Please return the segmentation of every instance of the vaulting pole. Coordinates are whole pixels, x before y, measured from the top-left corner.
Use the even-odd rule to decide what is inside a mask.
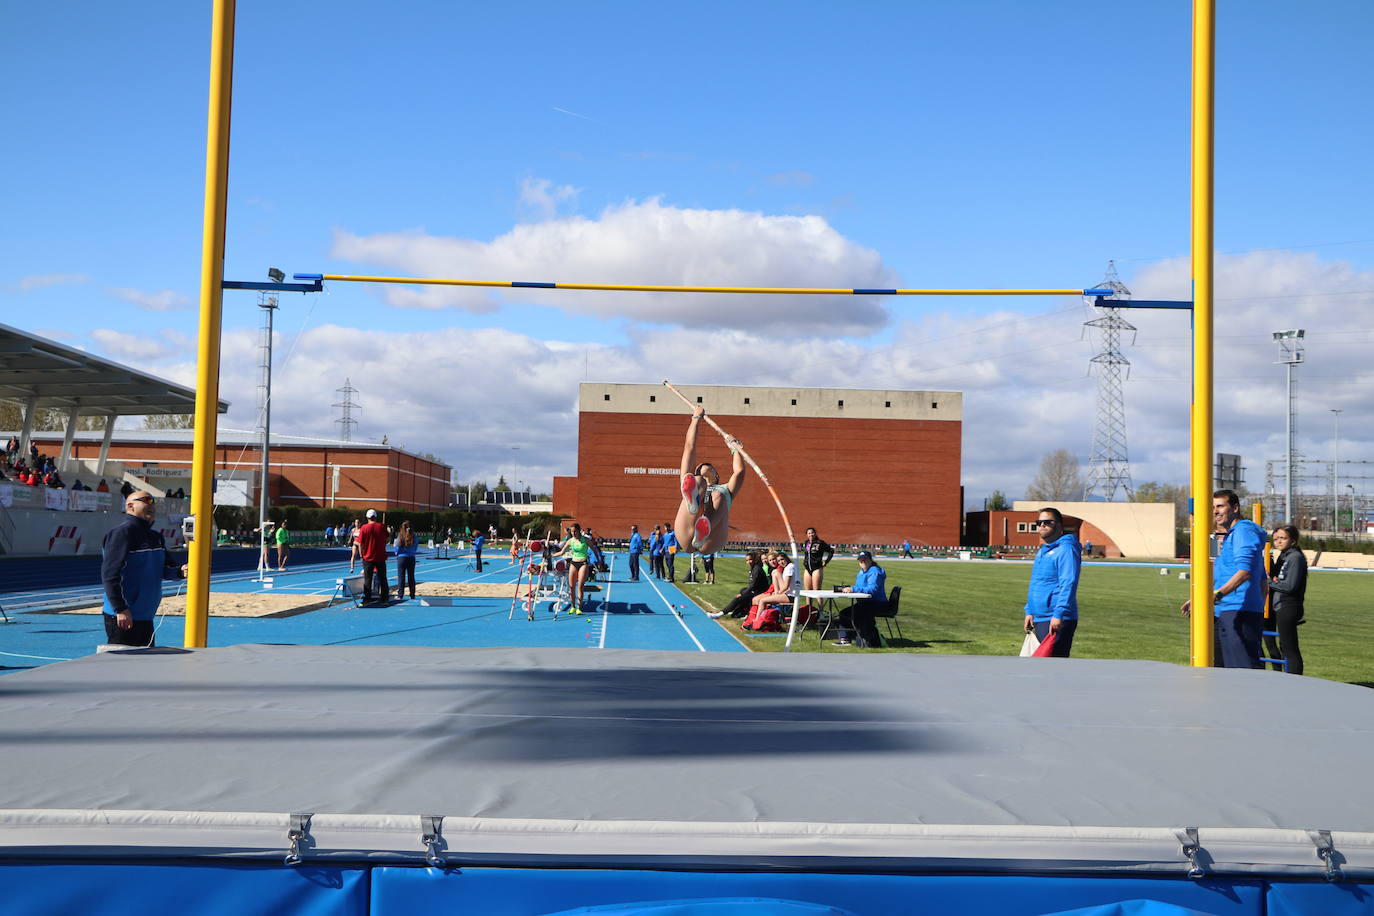
[[[223,273],[226,222],[235,9],[235,0],[213,0],[212,31],[202,245],[194,447],[191,486],[191,512],[194,523],[194,537],[190,539],[184,645],[189,648],[206,647],[207,641],[211,550],[215,540],[213,512],[213,475],[217,428]]]
[[[767,476],[747,451],[740,447],[739,453],[743,459],[752,469],[771,495],[781,516],[789,542],[792,560],[800,575],[800,560],[797,546],[790,520],[779,496]],[[795,603],[792,621],[784,649],[789,651],[793,641],[798,613]],[[703,414],[703,419],[724,438],[728,441],[733,438],[711,418],[709,414]],[[666,380],[662,383],[692,409],[696,406],[674,386]]]
[[[1193,390],[1191,418],[1191,475],[1192,511],[1190,539],[1191,665],[1197,667],[1212,666],[1214,630],[1213,598],[1209,543],[1212,531],[1213,379],[1213,346],[1214,150],[1215,0],[1193,0],[1193,44],[1191,254],[1193,286]]]

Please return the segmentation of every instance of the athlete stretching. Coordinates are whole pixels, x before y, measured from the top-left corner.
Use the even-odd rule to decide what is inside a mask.
[[[732,453],[733,471],[728,483],[721,484],[718,469],[710,462],[697,462],[696,443],[699,424],[706,411],[700,405],[696,405],[687,431],[682,458],[680,488],[683,497],[673,525],[678,541],[693,553],[712,554],[718,552],[728,540],[728,521],[731,504],[742,488],[745,472],[740,443],[732,437],[726,437],[726,443]]]

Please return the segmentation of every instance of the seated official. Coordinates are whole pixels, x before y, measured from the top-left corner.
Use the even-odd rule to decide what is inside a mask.
[[[734,618],[743,618],[747,613],[754,598],[768,590],[770,583],[769,571],[763,563],[759,551],[751,551],[746,555],[748,580],[738,593],[722,610],[708,615],[713,618],[728,616]]]
[[[856,600],[850,607],[841,611],[839,618],[839,638],[836,645],[844,646],[853,645],[863,648],[879,648],[883,645],[875,621],[875,613],[887,610],[888,603],[885,587],[885,570],[875,563],[870,552],[862,550],[857,556],[860,572],[853,586],[843,587],[839,591],[866,594],[871,597]]]

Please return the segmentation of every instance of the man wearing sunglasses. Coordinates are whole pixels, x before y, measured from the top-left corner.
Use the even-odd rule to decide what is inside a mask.
[[[1064,531],[1061,511],[1050,507],[1039,510],[1036,526],[1043,543],[1034,560],[1025,611],[1024,627],[1026,632],[1034,632],[1042,643],[1053,633],[1055,641],[1050,652],[1051,657],[1069,658],[1078,619],[1076,596],[1081,567],[1081,551],[1075,536]]]
[[[107,534],[102,543],[102,582],[104,586],[103,616],[108,644],[141,647],[153,646],[154,621],[162,596],[162,580],[168,578],[185,578],[188,566],[177,564],[167,552],[162,534],[153,527],[155,516],[155,499],[144,490],[133,490],[125,498],[125,519]]]

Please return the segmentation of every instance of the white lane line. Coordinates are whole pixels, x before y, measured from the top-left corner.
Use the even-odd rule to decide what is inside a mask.
[[[611,564],[611,570],[608,574],[606,585],[606,590],[602,605],[603,609],[601,617],[601,629],[598,648],[604,649],[606,642],[606,636],[609,620],[608,606],[610,599],[611,591],[613,583],[612,581],[614,573],[614,560],[612,557]]]
[[[707,652],[705,648],[685,622],[682,615],[678,613],[676,608],[665,597],[651,577],[648,580],[651,586],[662,600],[677,621],[684,629],[700,651]]]

